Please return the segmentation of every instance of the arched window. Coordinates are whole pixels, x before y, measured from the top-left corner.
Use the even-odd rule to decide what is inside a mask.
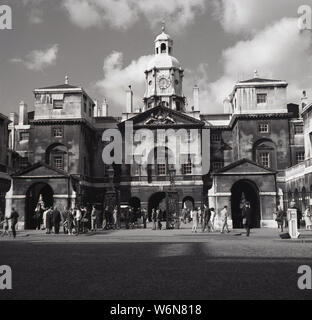
[[[164,43],[162,44],[161,45],[161,53],[166,53],[167,51],[167,47],[165,43]]]

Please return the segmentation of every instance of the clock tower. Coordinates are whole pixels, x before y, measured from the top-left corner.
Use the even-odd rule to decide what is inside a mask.
[[[145,72],[146,76],[146,91],[144,97],[145,110],[161,105],[174,110],[184,112],[185,110],[185,98],[183,94],[183,83],[184,71],[181,66],[179,61],[174,57],[172,56],[173,52],[173,41],[169,35],[165,33],[165,26],[162,27],[162,33],[158,35],[155,41],[155,55],[149,63]]]

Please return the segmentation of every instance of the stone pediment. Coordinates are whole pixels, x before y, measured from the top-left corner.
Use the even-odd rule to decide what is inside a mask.
[[[170,127],[187,125],[193,126],[202,127],[206,124],[199,120],[184,113],[169,109],[165,107],[160,106],[146,111],[128,120],[133,122],[134,126],[145,127]]]
[[[232,175],[238,174],[242,175],[243,174],[251,174],[249,175],[256,174],[274,174],[278,173],[276,171],[269,168],[266,168],[250,160],[246,159],[242,159],[242,160],[236,162],[220,170],[216,173],[217,175],[234,174]]]
[[[64,172],[41,162],[36,164],[24,169],[24,170],[17,173],[12,176],[15,177],[49,177],[53,176],[58,177],[67,177],[68,175]]]

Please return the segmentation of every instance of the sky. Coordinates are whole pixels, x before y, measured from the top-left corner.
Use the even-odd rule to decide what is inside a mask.
[[[197,84],[200,88],[200,105],[202,113],[219,113],[223,111],[222,102],[231,92],[237,81],[253,78],[255,69],[262,78],[271,78],[289,81],[288,101],[298,103],[303,89],[311,94],[312,68],[312,34],[310,30],[300,31],[298,24],[298,7],[304,4],[312,6],[312,1],[282,0],[70,0],[0,0],[0,5],[8,5],[12,7],[13,30],[0,30],[0,112],[7,115],[18,110],[18,104],[22,100],[28,104],[29,110],[33,109],[33,89],[64,83],[65,75],[69,76],[71,84],[81,86],[87,91],[89,95],[100,102],[106,97],[111,115],[120,115],[125,109],[125,92],[130,84],[133,89],[136,108],[142,107],[145,84],[145,67],[154,51],[154,40],[161,30],[162,20],[166,21],[166,32],[170,34],[174,41],[174,55],[180,62],[185,70],[184,93],[190,105],[192,105],[192,88]]]

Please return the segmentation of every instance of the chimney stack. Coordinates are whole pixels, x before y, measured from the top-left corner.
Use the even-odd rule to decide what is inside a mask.
[[[28,119],[27,104],[22,101],[21,100],[19,107],[19,124],[20,126],[25,125],[29,124],[28,123]]]
[[[200,111],[199,100],[199,87],[196,85],[195,84],[193,91],[193,98],[194,110],[192,110],[196,112]]]
[[[307,92],[304,90],[302,94],[302,96],[299,107],[299,115],[301,118],[302,112],[304,109],[308,104],[308,99]]]
[[[133,92],[130,84],[129,88],[126,93],[126,113],[130,114],[133,113]]]
[[[108,115],[108,104],[106,99],[104,98],[102,105],[101,112],[100,116],[103,117],[107,117]]]

